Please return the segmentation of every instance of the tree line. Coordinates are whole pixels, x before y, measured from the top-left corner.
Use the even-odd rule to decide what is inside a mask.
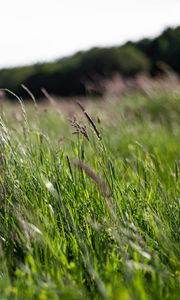
[[[42,93],[41,88],[44,88],[51,94],[59,96],[75,96],[88,94],[87,86],[87,82],[93,82],[105,78],[110,78],[115,74],[119,73],[126,77],[133,77],[140,73],[145,73],[154,76],[158,75],[164,69],[169,68],[180,75],[180,25],[179,27],[166,29],[161,35],[153,39],[145,39],[135,42],[130,41],[123,45],[118,47],[104,48],[93,48],[87,51],[81,51],[71,56],[60,59],[50,63],[41,63],[28,66],[5,69],[0,69],[0,88],[8,88],[19,96],[26,98],[28,93],[20,86],[23,84],[34,94],[36,98],[42,98]]]

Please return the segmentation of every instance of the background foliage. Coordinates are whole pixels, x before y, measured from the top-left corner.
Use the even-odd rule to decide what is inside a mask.
[[[88,95],[87,82],[97,82],[105,78],[109,78],[118,73],[126,77],[132,77],[141,73],[148,73],[152,75],[166,72],[169,68],[180,74],[180,26],[174,29],[170,28],[166,30],[158,37],[154,39],[144,39],[138,42],[129,42],[120,47],[104,48],[94,48],[87,51],[77,53],[69,57],[64,58],[51,63],[43,63],[30,66],[0,70],[0,88],[7,88],[14,92],[20,96],[27,97],[27,93],[21,88],[21,84],[25,84],[38,99],[42,96],[41,88],[45,88],[48,92],[58,96]]]

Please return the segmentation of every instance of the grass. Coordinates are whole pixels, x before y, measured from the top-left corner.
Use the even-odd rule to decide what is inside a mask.
[[[170,95],[158,91],[146,94],[130,93],[122,98],[109,98],[103,103],[89,103],[86,107],[86,113],[77,106],[76,117],[69,122],[61,106],[53,108],[41,105],[37,108],[21,103],[20,108],[7,104],[2,106],[0,134],[0,293],[0,299],[36,299],[40,300],[59,299],[112,299],[117,300],[144,299],[179,299],[180,288],[179,283],[180,274],[179,249],[179,206],[180,194],[179,175],[180,123],[180,94]]]

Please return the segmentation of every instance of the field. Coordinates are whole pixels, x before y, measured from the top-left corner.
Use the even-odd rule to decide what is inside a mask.
[[[116,300],[147,299],[179,299],[180,290],[179,281],[180,277],[179,216],[180,188],[179,160],[180,156],[180,92],[167,91],[158,89],[151,89],[147,91],[126,92],[123,96],[108,96],[98,101],[80,101],[80,103],[58,104],[51,98],[49,102],[37,104],[24,103],[19,99],[14,100],[16,104],[1,102],[0,135],[0,296],[1,300],[30,299],[45,300],[54,299],[112,299]]]

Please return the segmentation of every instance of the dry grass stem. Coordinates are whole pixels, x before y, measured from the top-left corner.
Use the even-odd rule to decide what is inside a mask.
[[[78,101],[76,102],[77,104],[80,108],[86,117],[89,122],[93,128],[99,140],[100,139],[101,141],[101,136],[94,122],[90,116],[86,111],[82,104]]]
[[[105,197],[109,197],[109,194],[111,193],[108,192],[106,183],[102,180],[101,179],[89,166],[85,164],[80,160],[73,160],[73,162],[79,169],[84,171],[97,185],[100,189]]]
[[[72,116],[69,120],[71,124],[75,129],[76,131],[72,133],[75,134],[82,134],[89,142],[89,138],[87,129],[85,125],[83,124],[84,125],[79,124],[76,120],[76,117],[74,116]]]

